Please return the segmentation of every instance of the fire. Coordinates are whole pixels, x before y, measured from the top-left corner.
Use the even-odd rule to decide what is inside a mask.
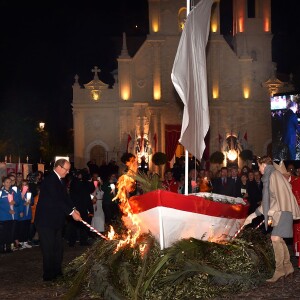
[[[144,258],[145,253],[146,255],[147,249],[147,244],[142,244],[139,246],[139,250],[142,258],[143,256]]]
[[[110,224],[110,231],[108,233],[108,238],[109,240],[113,240],[115,235],[115,233],[114,229]]]
[[[127,228],[131,228],[127,230],[127,236],[124,237],[123,240],[120,240],[114,252],[116,253],[119,249],[126,245],[130,245],[130,247],[134,247],[137,239],[140,235],[141,231],[140,225],[139,227],[140,220],[137,215],[133,214],[130,206],[128,200],[128,196],[130,192],[134,190],[135,182],[134,176],[137,171],[137,160],[133,157],[126,164],[128,168],[128,172],[120,177],[117,184],[118,189],[117,194],[113,200],[119,199],[120,203],[120,208],[123,214],[129,222],[127,220],[126,224]],[[111,226],[109,234],[109,240],[116,239],[115,232],[112,226]]]

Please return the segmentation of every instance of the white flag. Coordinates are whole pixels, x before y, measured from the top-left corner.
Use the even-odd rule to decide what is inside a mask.
[[[181,36],[174,63],[171,78],[174,86],[184,104],[184,108],[181,133],[179,141],[186,149],[190,153],[200,160],[202,156],[205,146],[204,139],[209,128],[209,114],[207,88],[206,55],[205,51],[209,33],[210,23],[211,7],[214,0],[201,0],[189,14]]]

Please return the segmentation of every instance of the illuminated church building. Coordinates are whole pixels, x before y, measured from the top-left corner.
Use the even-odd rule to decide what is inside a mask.
[[[118,69],[115,76],[115,82],[112,88],[99,80],[97,67],[93,69],[95,79],[81,87],[77,75],[73,87],[74,159],[75,167],[83,168],[90,159],[95,158],[99,164],[104,160],[119,159],[126,150],[140,157],[144,156],[149,160],[151,169],[151,155],[157,151],[165,152],[171,161],[175,151],[177,156],[183,155],[183,148],[177,145],[182,122],[183,106],[171,82],[171,72],[182,29],[186,16],[186,0],[149,0],[149,35],[133,57],[128,54],[125,33],[123,37],[123,45],[118,58]],[[207,48],[207,71],[210,118],[209,136],[206,140],[209,153],[225,149],[220,143],[220,136],[225,140],[229,136],[247,135],[247,142],[254,154],[261,155],[267,154],[271,138],[270,95],[292,89],[291,84],[279,81],[275,76],[274,63],[272,63],[271,0],[253,0],[255,16],[248,17],[247,10],[248,5],[247,0],[233,0],[233,34],[230,45],[220,33],[220,1],[215,1],[212,8],[210,32]]]

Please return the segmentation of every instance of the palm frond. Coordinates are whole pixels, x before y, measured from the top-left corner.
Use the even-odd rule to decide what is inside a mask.
[[[145,294],[154,277],[160,272],[168,261],[169,260],[169,256],[167,255],[162,255],[161,257],[157,259],[157,260],[150,269],[148,273],[146,274],[146,278],[144,282],[143,286],[141,290],[142,294]]]
[[[155,238],[150,234],[149,234],[146,240],[147,245],[147,249],[144,255],[143,260],[142,266],[139,278],[136,286],[135,291],[134,299],[138,299],[140,294],[140,290],[143,284],[144,280],[144,278],[149,267],[149,263],[151,251],[149,250],[152,249],[155,242]]]
[[[86,276],[91,268],[94,261],[93,259],[96,254],[94,254],[98,251],[96,247],[92,247],[90,251],[89,255],[86,255],[86,258],[80,267],[80,268],[76,270],[78,271],[76,275],[72,277],[72,284],[65,296],[64,294],[63,300],[70,300],[75,298],[81,288],[82,285]]]
[[[200,264],[196,261],[186,261],[180,270],[169,275],[162,279],[160,283],[163,285],[166,284],[180,284],[189,278],[199,273],[203,274],[207,276],[209,275],[213,277],[215,282],[222,285],[227,284],[232,284],[238,281],[243,280],[243,277],[239,275],[226,273],[204,264]]]
[[[132,273],[131,267],[129,263],[128,262],[124,262],[120,264],[118,270],[120,282],[122,286],[122,287],[126,289],[128,294],[129,294],[131,299],[134,299],[135,291],[135,290],[130,281],[130,276]]]
[[[206,253],[209,251],[211,244],[204,241],[199,240],[192,238],[188,238],[190,239],[182,239],[176,242],[169,248],[166,251],[172,260],[176,261],[184,259],[187,257],[190,259],[200,259],[204,257],[205,257]]]
[[[140,185],[144,193],[160,189],[164,189],[162,185],[162,183],[158,174],[149,175],[145,173],[141,172],[139,172],[129,176],[131,177],[137,181]]]
[[[104,241],[96,242],[88,252],[73,262],[73,268],[70,272],[73,284],[72,288],[67,299],[73,299],[83,283],[105,299],[124,299],[141,300],[164,299],[168,300],[183,299],[194,299],[198,298],[205,299],[212,298],[235,292],[246,291],[264,281],[269,276],[268,267],[272,266],[273,258],[272,248],[268,236],[245,229],[239,238],[225,244],[218,244],[193,238],[180,240],[167,249],[161,250],[158,243],[151,234],[144,234],[139,237],[134,247],[127,246],[114,253],[118,241]],[[147,243],[147,252],[143,253],[140,249]]]

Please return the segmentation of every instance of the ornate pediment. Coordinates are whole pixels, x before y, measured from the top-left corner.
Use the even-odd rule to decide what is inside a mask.
[[[91,70],[94,74],[94,76],[93,80],[86,84],[84,84],[85,89],[91,90],[91,96],[94,101],[99,101],[101,97],[102,91],[103,90],[108,88],[109,86],[109,85],[104,83],[99,79],[98,74],[102,71],[96,66]]]
[[[95,65],[94,69],[90,70],[94,73],[94,77],[93,80],[86,84],[84,84],[84,87],[87,89],[96,89],[94,88],[103,89],[108,88],[108,84],[106,84],[99,79],[98,74],[102,71],[96,66]]]

